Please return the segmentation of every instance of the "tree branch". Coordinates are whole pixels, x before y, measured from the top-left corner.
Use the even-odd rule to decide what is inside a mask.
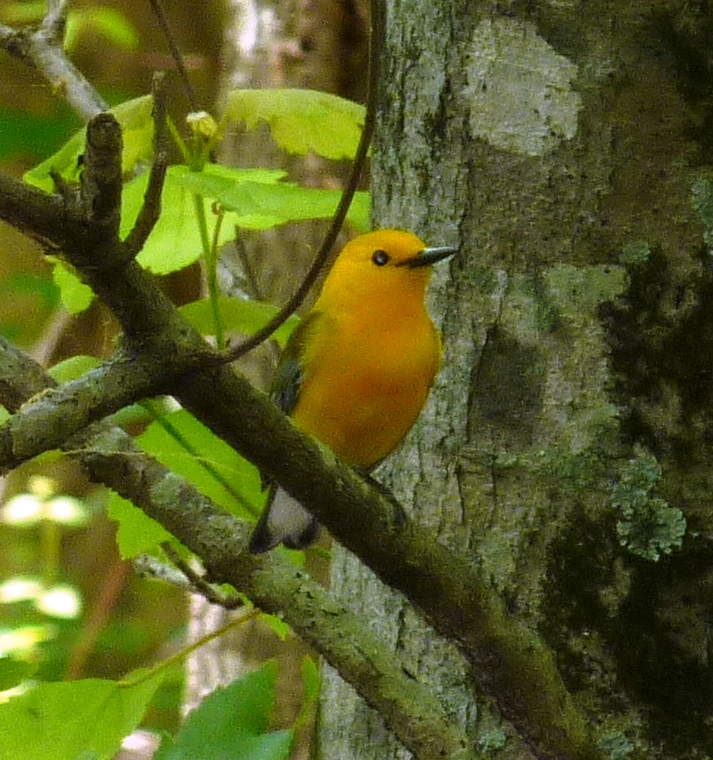
[[[67,440],[62,448],[81,463],[94,481],[109,486],[168,528],[186,547],[203,558],[215,579],[229,583],[247,595],[262,609],[280,615],[307,641],[317,647],[382,717],[387,725],[407,748],[423,760],[475,760],[480,755],[467,749],[467,739],[423,686],[407,676],[405,666],[348,609],[291,563],[274,554],[258,558],[243,551],[251,526],[226,514],[184,480],[142,452],[121,429],[102,422]],[[54,382],[35,362],[0,337],[0,401],[13,411],[32,394],[54,386]]]
[[[43,19],[41,27],[48,42],[54,45],[61,46],[63,41],[66,27],[67,14],[69,9],[69,0],[49,0],[47,13]]]
[[[149,0],[152,9],[170,49],[173,60],[176,65],[179,74],[192,111],[195,112],[200,110],[200,105],[194,88],[185,65],[184,59],[177,44],[176,39],[170,28],[162,3],[158,0]]]
[[[0,25],[0,46],[13,56],[39,71],[51,86],[54,92],[62,95],[83,120],[87,121],[98,113],[107,110],[108,106],[93,87],[67,57],[62,47],[62,40],[66,17],[67,2],[54,3],[40,27],[34,31],[23,29],[16,30],[5,25]]]
[[[62,248],[66,229],[65,208],[62,198],[58,195],[51,195],[12,177],[0,171],[0,219],[37,241],[47,248],[57,250]]]
[[[154,160],[152,164],[143,204],[135,224],[125,241],[126,246],[133,256],[137,255],[142,249],[160,216],[161,210],[161,196],[168,165],[168,144],[165,75],[162,71],[154,74],[152,82],[154,134]]]

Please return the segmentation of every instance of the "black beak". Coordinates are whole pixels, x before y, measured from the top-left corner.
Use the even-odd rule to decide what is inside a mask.
[[[412,268],[430,266],[457,253],[458,249],[455,247],[442,247],[426,248],[419,252],[416,256],[402,262],[397,266],[406,266]]]

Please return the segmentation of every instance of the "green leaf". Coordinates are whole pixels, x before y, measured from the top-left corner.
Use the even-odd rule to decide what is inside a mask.
[[[96,760],[110,760],[119,748],[122,740],[138,726],[149,702],[159,686],[164,674],[158,673],[146,680],[132,685],[107,680],[93,679],[63,683],[43,683],[0,706],[0,756],[5,760],[63,760],[85,758]]]
[[[167,467],[181,475],[194,485],[200,492],[231,513],[243,516],[249,515],[253,517],[258,513],[264,499],[259,471],[187,411],[182,409],[166,415],[161,421],[153,422],[146,431],[137,438],[137,444]]]
[[[185,268],[199,259],[203,252],[200,232],[195,213],[194,195],[203,196],[204,209],[209,225],[209,236],[213,235],[213,201],[218,201],[225,211],[217,244],[222,245],[234,238],[234,228],[266,229],[293,221],[332,217],[341,195],[339,191],[306,188],[278,181],[286,174],[281,170],[255,169],[232,169],[215,165],[207,165],[202,172],[194,172],[185,166],[169,167],[163,191],[161,216],[137,259],[141,265],[156,274],[165,274]],[[123,193],[121,234],[124,238],[132,229],[143,202],[149,175],[143,174],[125,185]],[[368,192],[358,192],[354,198],[348,216],[349,221],[361,232],[369,228],[370,201]]]
[[[199,226],[196,217],[193,190],[177,179],[190,171],[186,166],[173,166],[168,170],[162,196],[162,213],[151,235],[137,259],[142,266],[156,274],[165,274],[185,268],[199,259],[203,252]],[[132,229],[142,205],[148,181],[148,174],[145,173],[125,185],[123,190],[121,236],[125,237]],[[249,180],[260,184],[264,182],[274,183],[285,174],[280,170],[249,169],[238,171],[236,181]],[[228,212],[223,221],[219,238],[219,246],[234,238],[234,229],[238,222],[238,215]],[[209,224],[209,235],[213,232],[210,222],[216,217],[211,209],[211,198],[205,198],[204,203],[205,215]],[[212,166],[207,171],[220,174],[220,167]]]
[[[280,309],[270,304],[239,298],[219,297],[218,302],[224,329],[228,331],[234,331],[249,335],[253,334],[266,324]],[[179,309],[189,322],[199,331],[205,335],[213,334],[214,327],[212,307],[209,299],[203,299],[183,306]],[[300,321],[298,317],[294,315],[274,333],[273,337],[283,346]]]
[[[137,444],[167,467],[185,478],[206,496],[231,513],[254,518],[265,499],[259,473],[256,468],[239,455],[188,412],[182,409],[163,415],[160,420],[154,421],[136,440]],[[118,522],[117,542],[122,558],[130,559],[144,553],[155,553],[162,542],[167,541],[178,544],[177,539],[161,525],[129,501],[112,492],[108,505],[108,516]]]
[[[101,364],[101,360],[95,357],[84,355],[78,355],[69,358],[55,365],[48,371],[55,381],[59,383],[65,383],[80,377]]]
[[[84,34],[96,38],[97,34],[103,36],[118,46],[126,50],[133,51],[137,49],[140,41],[138,33],[125,14],[115,9],[104,6],[98,6],[71,10],[68,15],[64,40],[64,49],[69,52],[75,50],[79,39]]]
[[[278,637],[281,641],[285,641],[290,634],[292,629],[290,627],[280,616],[264,613],[261,616],[261,621],[265,623]],[[303,552],[291,552],[289,553],[297,559],[296,565],[300,563],[300,559],[305,557]]]
[[[153,151],[152,97],[147,95],[120,104],[111,110],[122,127],[124,148],[122,158],[122,170],[125,176],[133,174],[138,164],[149,159]],[[77,180],[79,173],[79,158],[84,153],[86,130],[82,129],[78,132],[57,152],[24,175],[25,181],[49,192],[54,192],[54,182],[49,173],[54,170],[68,180]]]
[[[229,185],[247,182],[276,186],[287,176],[287,172],[281,169],[261,168],[237,168],[224,166],[217,164],[206,164],[201,172],[195,172],[182,165],[174,167],[177,179],[189,173],[195,177],[208,177],[215,181],[222,179]]]
[[[4,107],[0,108],[0,133],[2,137],[0,144],[0,159],[21,155],[33,160],[40,160],[50,151],[54,151],[65,141],[65,137],[77,128],[77,117],[66,107],[56,103],[50,112],[44,110],[40,113],[29,113],[21,110]]]
[[[138,402],[124,407],[107,418],[111,423],[122,428],[143,429],[152,422],[155,417],[152,413],[147,410],[143,402]],[[176,401],[171,397],[162,396],[151,399],[151,403],[168,413],[176,409]]]
[[[38,670],[38,663],[33,663],[23,660],[10,657],[0,657],[0,691],[4,691],[16,687],[23,681],[31,677]]]
[[[303,703],[300,715],[300,721],[306,720],[313,704],[315,704],[320,692],[321,682],[321,674],[317,662],[310,655],[304,655],[302,662],[303,698]]]
[[[329,159],[352,159],[355,154],[365,117],[365,107],[350,101],[321,91],[294,89],[263,89],[259,90],[234,90],[228,96],[223,119],[245,123],[247,129],[252,131],[260,120],[268,123],[275,141],[288,152],[302,154],[312,151]]]
[[[202,172],[192,172],[186,167],[177,167],[173,178],[177,183],[193,192],[217,200],[224,208],[238,215],[231,223],[250,229],[265,229],[290,222],[332,217],[342,194],[336,190],[309,188],[284,182],[276,183],[255,182],[241,177],[237,171],[209,164]],[[366,231],[369,227],[370,219],[369,192],[357,192],[352,202],[347,218],[359,231]]]
[[[82,312],[90,305],[94,298],[94,294],[90,287],[82,282],[76,274],[72,271],[61,261],[55,260],[52,274],[53,282],[60,288],[60,296],[63,304],[70,313],[75,314]]]
[[[273,707],[277,667],[276,663],[272,662],[223,688],[219,688],[209,695],[197,709],[190,713],[174,740],[165,740],[153,760],[241,760],[287,760],[294,734],[291,730],[266,733]]]
[[[177,539],[159,523],[151,518],[131,502],[112,491],[107,504],[107,514],[109,518],[118,522],[116,541],[122,559],[129,560],[146,553],[156,553],[161,544],[166,541],[176,543]]]
[[[183,269],[198,260],[202,254],[200,231],[195,216],[193,200],[191,194],[171,181],[169,169],[162,195],[162,209],[160,217],[137,259],[143,267],[156,274],[165,274]],[[120,235],[125,238],[133,227],[143,202],[148,182],[148,174],[143,174],[124,186],[122,201],[123,209]],[[204,205],[207,219],[212,217],[209,205],[206,201]]]

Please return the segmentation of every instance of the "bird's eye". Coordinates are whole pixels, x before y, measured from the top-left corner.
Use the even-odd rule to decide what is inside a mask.
[[[390,258],[388,254],[383,250],[376,250],[372,255],[372,261],[375,265],[380,266],[384,266],[389,262]]]

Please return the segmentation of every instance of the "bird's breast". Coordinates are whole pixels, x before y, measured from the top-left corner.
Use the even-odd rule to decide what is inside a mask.
[[[294,415],[296,422],[305,430],[325,443],[349,464],[370,467],[388,455],[398,444],[418,418],[440,364],[440,338],[426,313],[421,317],[389,324],[339,321],[326,325],[305,360],[304,377]]]

